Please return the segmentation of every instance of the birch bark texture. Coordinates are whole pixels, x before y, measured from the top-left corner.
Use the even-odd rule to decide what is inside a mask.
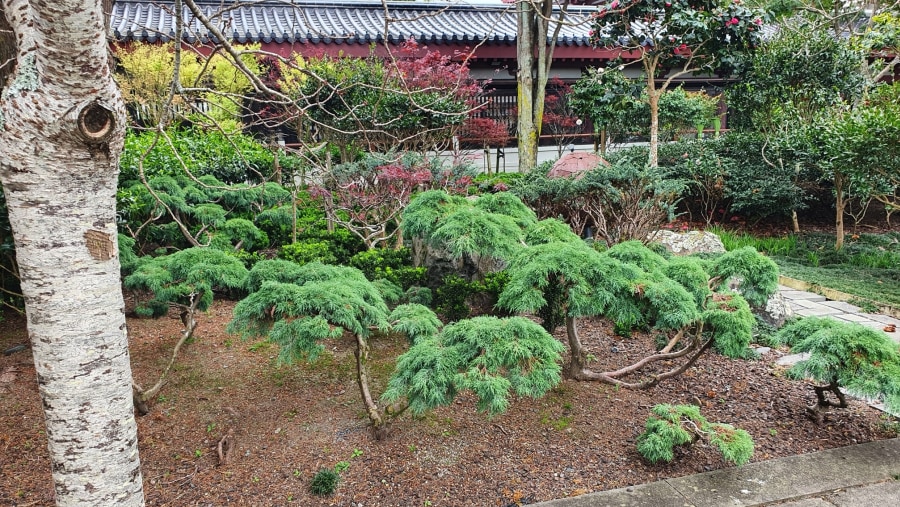
[[[136,506],[144,504],[131,386],[132,381],[120,279],[115,217],[115,198],[119,156],[122,149],[125,124],[125,108],[110,71],[102,0],[0,0],[0,13],[14,33],[15,65],[0,94],[0,178],[6,198],[16,246],[29,332],[45,416],[57,506]]]

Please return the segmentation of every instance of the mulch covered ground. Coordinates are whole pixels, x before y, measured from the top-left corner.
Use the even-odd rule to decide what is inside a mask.
[[[635,450],[635,442],[654,403],[699,403],[708,420],[733,424],[750,432],[757,444],[753,462],[897,436],[881,413],[855,400],[848,409],[833,411],[819,427],[803,413],[814,397],[809,385],[787,379],[774,363],[780,352],[772,351],[755,361],[730,360],[711,351],[683,375],[646,391],[619,390],[607,385],[566,381],[542,399],[515,400],[507,413],[491,419],[477,412],[471,396],[420,418],[405,417],[396,423],[389,439],[375,442],[369,433],[355,381],[351,339],[337,340],[316,363],[276,367],[274,345],[244,342],[224,332],[234,303],[218,302],[200,320],[195,342],[187,346],[150,414],[139,418],[140,451],[148,506],[298,505],[385,506],[439,505],[508,506],[614,488],[728,467],[715,450],[702,443],[678,451],[672,464],[649,465]],[[0,358],[0,506],[52,505],[53,490],[40,405],[30,349]],[[181,321],[174,315],[157,320],[128,319],[135,378],[144,385],[154,383],[180,332]],[[580,328],[599,369],[625,364],[652,349],[649,336],[611,337],[611,330],[600,320],[586,320]],[[348,462],[335,495],[322,498],[308,494],[309,481],[317,470]],[[406,348],[403,340],[384,338],[375,341],[373,369],[381,387],[389,374],[392,359]],[[9,316],[0,325],[0,351],[26,340],[23,319]],[[220,463],[216,446],[226,434],[235,443],[226,463]]]

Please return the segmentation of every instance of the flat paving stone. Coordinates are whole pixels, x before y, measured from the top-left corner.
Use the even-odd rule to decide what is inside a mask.
[[[838,315],[844,313],[839,310],[822,306],[817,307],[809,308],[803,307],[795,309],[795,313],[798,315],[808,317],[824,317]]]
[[[780,292],[786,299],[793,300],[827,301],[824,296],[804,291],[794,290],[786,290]]]
[[[896,326],[900,327],[900,319],[895,318],[887,315],[879,314],[873,314],[865,313],[864,316],[874,321],[880,322],[884,324],[893,324]]]
[[[821,302],[820,304],[834,308],[849,313],[857,313],[861,311],[861,308],[846,302],[840,301],[826,300],[828,301]]]
[[[834,318],[850,322],[862,323],[866,322],[871,323],[878,323],[874,321],[867,316],[851,313],[845,313],[847,314],[835,315]]]
[[[590,494],[554,500],[546,504],[555,507],[597,507],[601,506],[630,507],[648,507],[652,506],[667,507],[682,507],[692,505],[674,488],[665,481],[657,482],[612,490],[602,492],[602,498],[595,494]]]
[[[781,507],[836,507],[833,503],[827,501],[820,498],[809,498],[801,500],[791,501],[782,503],[772,504],[770,505]]]
[[[885,498],[892,498],[897,500],[897,504],[900,504],[900,481],[896,480],[880,483],[853,489],[828,496],[827,500],[839,507],[873,507],[882,504],[882,507],[888,507],[883,504]]]
[[[785,499],[806,497],[823,491],[823,483],[829,491],[887,479],[900,470],[900,447],[895,439],[795,456],[768,462],[760,462],[713,472],[666,480],[687,500],[686,504],[701,507],[743,506],[763,505]],[[617,505],[612,502],[594,505]]]
[[[827,306],[823,302],[807,300],[798,300],[790,302],[792,303],[790,304],[795,305],[801,308],[814,309],[818,309],[825,310],[836,313],[845,313],[844,311],[839,309]]]
[[[777,365],[784,366],[792,366],[800,361],[808,359],[811,353],[805,352],[803,353],[793,354],[781,357],[776,362]]]
[[[603,507],[607,506],[644,507],[712,507],[777,505],[791,507],[893,507],[900,496],[899,481],[890,481],[900,473],[900,440],[896,438],[755,463],[684,477],[668,479],[653,483],[532,504],[536,507]]]

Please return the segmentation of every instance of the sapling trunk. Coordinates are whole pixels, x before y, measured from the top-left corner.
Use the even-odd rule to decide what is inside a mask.
[[[821,424],[824,419],[824,413],[829,407],[842,408],[847,408],[848,406],[844,393],[841,391],[837,380],[833,379],[829,384],[820,386],[814,386],[814,390],[817,398],[817,404],[807,407],[807,415],[817,424]],[[826,398],[826,392],[832,392],[838,400],[836,404]]]
[[[140,415],[145,415],[150,412],[149,401],[156,397],[166,381],[168,375],[176,360],[178,353],[183,346],[193,335],[197,322],[194,318],[197,306],[202,299],[197,295],[193,295],[190,306],[183,309],[181,316],[184,327],[182,334],[174,349],[167,365],[161,374],[157,382],[149,389],[143,390],[139,384],[133,381],[133,396],[135,407]]]
[[[358,334],[356,336],[357,347],[355,351],[355,355],[357,364],[357,378],[362,398],[366,408],[366,412],[372,424],[374,437],[378,440],[383,439],[386,435],[386,422],[372,396],[369,386],[368,357],[369,348],[365,339]]]
[[[586,369],[585,365],[586,361],[586,354],[580,340],[577,329],[577,324],[575,318],[567,315],[565,318],[566,331],[570,350],[569,377],[578,380],[588,380],[585,377]]]

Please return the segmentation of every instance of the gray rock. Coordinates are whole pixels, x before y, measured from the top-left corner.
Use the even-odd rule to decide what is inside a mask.
[[[723,244],[718,236],[713,233],[705,231],[691,231],[684,233],[679,233],[667,230],[659,230],[649,234],[647,238],[651,241],[660,243],[669,251],[675,255],[688,255],[700,253],[723,253],[726,251]]]
[[[766,322],[777,329],[784,325],[785,321],[794,316],[794,311],[790,305],[789,301],[779,292],[775,292],[767,301],[765,308],[753,310]]]
[[[426,267],[426,286],[434,290],[441,286],[444,277],[450,274],[455,274],[469,281],[484,278],[485,274],[501,271],[506,267],[505,261],[489,257],[471,256],[465,255],[461,258],[454,258],[448,251],[425,244],[420,240],[412,242],[412,254],[415,267]]]
[[[793,366],[799,362],[808,359],[810,356],[810,354],[806,352],[802,353],[789,355],[779,358],[776,362],[777,365],[784,366]]]

